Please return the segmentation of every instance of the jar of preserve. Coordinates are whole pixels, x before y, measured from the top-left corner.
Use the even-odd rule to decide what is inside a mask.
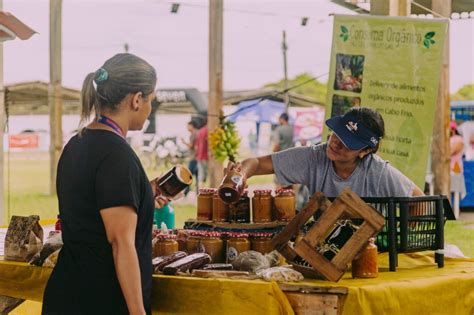
[[[375,243],[375,238],[370,238],[368,243],[366,247],[362,251],[359,257],[352,261],[352,278],[374,278],[378,277],[378,264],[377,260],[378,256],[377,247]]]
[[[203,233],[199,231],[195,231],[190,233],[190,235],[186,241],[185,251],[189,254],[188,255],[195,253],[202,253],[204,252],[204,248],[202,244],[202,235]]]
[[[229,222],[230,218],[229,217],[229,205],[224,202],[219,196],[217,192],[213,194],[213,204],[212,208],[213,210],[212,214],[212,218],[214,222]]]
[[[213,210],[212,208],[213,204],[213,196],[216,190],[217,189],[211,188],[201,188],[197,197],[197,219],[200,220],[204,221],[208,221],[212,220],[212,216]]]
[[[160,234],[156,236],[157,240],[154,245],[153,252],[153,257],[164,256],[169,255],[179,250],[178,243],[176,240],[176,235],[170,234]]]
[[[252,204],[253,222],[256,223],[263,223],[272,221],[272,210],[273,198],[271,194],[271,190],[254,190],[254,196],[252,200]]]
[[[186,251],[186,244],[187,240],[190,236],[189,232],[186,230],[177,230],[175,231],[176,237],[176,239],[178,243],[179,251]]]
[[[248,192],[246,189],[241,195],[239,200],[235,203],[229,205],[231,220],[231,222],[238,223],[249,223],[250,221],[250,199],[248,196]]]
[[[281,189],[276,191],[276,194],[274,198],[273,218],[278,221],[288,221],[292,220],[296,213],[295,206],[295,196],[292,189]]]
[[[203,249],[205,253],[209,254],[211,257],[211,263],[221,263],[225,261],[224,256],[224,242],[220,238],[220,232],[209,232],[204,234],[201,240],[202,249]]]
[[[244,177],[242,173],[238,171],[233,167],[232,169],[228,170],[223,179],[218,189],[218,193],[220,197],[224,202],[229,203],[233,203],[238,201],[242,194],[244,190],[245,183],[244,182]]]
[[[227,242],[227,256],[226,254],[227,262],[229,263],[235,260],[240,253],[250,250],[251,246],[250,242],[248,239],[248,234],[244,233],[234,233],[230,235],[230,237]]]
[[[272,239],[273,234],[271,233],[254,233],[251,239],[251,249],[259,252],[263,254],[269,253],[270,252],[274,250],[274,248],[271,241]]]

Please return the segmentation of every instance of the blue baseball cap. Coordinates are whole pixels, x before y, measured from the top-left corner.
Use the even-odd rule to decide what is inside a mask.
[[[357,117],[354,113],[350,112],[340,116],[336,116],[326,120],[326,124],[337,136],[346,147],[352,150],[360,150],[369,147],[374,149],[382,138],[379,136],[364,125]]]

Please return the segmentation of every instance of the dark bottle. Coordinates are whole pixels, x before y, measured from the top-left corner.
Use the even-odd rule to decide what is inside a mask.
[[[57,231],[61,231],[61,220],[59,215],[57,215],[57,220],[55,224],[55,230]]]
[[[218,189],[219,196],[224,202],[229,203],[233,203],[238,201],[243,192],[244,188],[244,178],[242,173],[232,169],[226,173]]]

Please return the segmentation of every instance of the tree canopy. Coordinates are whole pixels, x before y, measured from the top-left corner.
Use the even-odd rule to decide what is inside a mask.
[[[326,84],[320,82],[316,80],[311,81],[296,88],[290,91],[296,93],[313,98],[317,101],[324,104],[326,103],[326,99],[327,89]],[[297,86],[295,85],[301,84],[308,81],[314,77],[307,73],[303,73],[298,75],[293,78],[288,80],[288,87]],[[282,80],[273,83],[269,83],[264,86],[266,88],[271,88],[279,90],[284,90],[284,80]]]
[[[458,90],[458,91],[451,95],[451,100],[474,100],[474,84],[467,84],[463,86]]]

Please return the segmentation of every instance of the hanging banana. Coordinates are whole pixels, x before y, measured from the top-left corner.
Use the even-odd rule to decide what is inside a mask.
[[[218,126],[213,131],[209,133],[209,145],[211,152],[216,160],[223,162],[228,158],[230,161],[235,162],[235,157],[238,152],[239,147],[240,143],[240,139],[234,123],[229,121],[225,121],[224,117],[222,115],[219,120],[220,122]]]

